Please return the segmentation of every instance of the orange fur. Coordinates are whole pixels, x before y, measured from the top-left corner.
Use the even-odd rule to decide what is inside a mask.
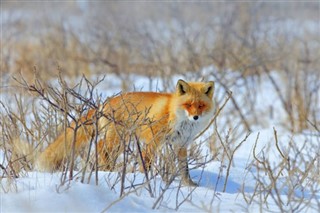
[[[187,147],[198,133],[206,127],[213,115],[214,106],[212,99],[214,91],[214,82],[209,82],[205,83],[199,82],[186,82],[179,79],[175,93],[137,92],[126,93],[112,98],[101,107],[104,116],[98,119],[99,133],[102,133],[102,138],[98,144],[99,162],[100,165],[105,165],[108,170],[113,167],[107,164],[114,161],[119,154],[122,141],[127,141],[130,134],[130,130],[134,131],[134,135],[144,144],[143,155],[145,162],[148,168],[153,159],[156,151],[166,139],[170,141],[178,150],[178,159],[186,163],[187,155]],[[76,156],[83,147],[88,146],[88,143],[95,134],[95,129],[94,122],[96,111],[91,109],[86,116],[79,121],[80,125],[75,134],[75,122],[51,144],[41,154],[37,161],[37,166],[39,170],[48,171],[53,171],[57,169],[70,154],[73,146]],[[188,170],[182,174],[188,184],[192,184]]]

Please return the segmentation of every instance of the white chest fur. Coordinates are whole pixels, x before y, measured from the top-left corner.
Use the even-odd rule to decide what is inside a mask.
[[[191,144],[196,136],[205,128],[206,128],[210,120],[211,116],[209,114],[203,116],[198,119],[200,120],[190,120],[187,118],[184,120],[177,122],[174,126],[173,131],[170,138],[171,142],[172,143],[179,146],[185,146],[185,147]]]

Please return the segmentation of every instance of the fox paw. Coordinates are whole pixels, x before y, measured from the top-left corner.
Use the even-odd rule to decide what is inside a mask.
[[[193,182],[191,178],[183,178],[182,180],[182,184],[188,186],[194,187],[198,187],[200,185],[198,184],[194,182]]]

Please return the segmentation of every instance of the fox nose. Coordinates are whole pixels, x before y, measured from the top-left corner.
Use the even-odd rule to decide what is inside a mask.
[[[194,120],[198,120],[199,116],[195,115],[193,118]]]

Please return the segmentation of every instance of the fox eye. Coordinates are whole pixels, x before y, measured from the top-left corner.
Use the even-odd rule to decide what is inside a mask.
[[[190,103],[186,103],[185,105],[188,109],[189,107],[190,109],[191,105]]]
[[[203,104],[201,104],[197,107],[200,109],[204,108],[205,105]]]

